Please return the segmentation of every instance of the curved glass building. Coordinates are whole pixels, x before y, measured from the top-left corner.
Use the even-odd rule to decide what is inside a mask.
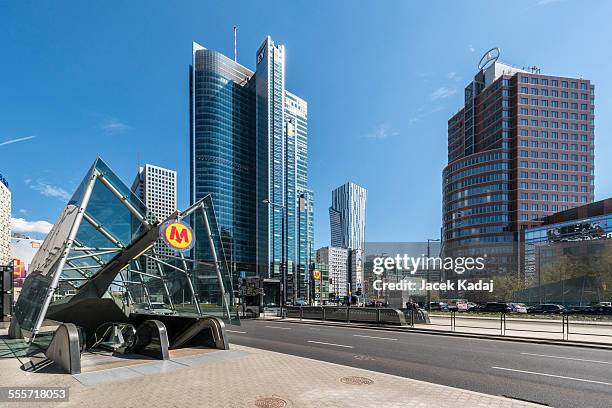
[[[253,72],[216,51],[206,49],[198,44],[193,42],[192,63],[190,73],[190,195],[190,202],[194,203],[209,194],[213,197],[224,246],[234,270],[255,272],[255,227],[254,222],[256,169],[254,153],[255,149],[255,100]]]

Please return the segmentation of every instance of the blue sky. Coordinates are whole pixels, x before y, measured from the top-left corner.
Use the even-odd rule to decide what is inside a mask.
[[[606,52],[612,35],[610,2],[577,2],[553,0],[507,2],[327,1],[246,2],[196,1],[170,1],[91,2],[0,0],[0,51],[0,172],[9,180],[13,194],[13,214],[22,230],[40,230],[53,223],[90,164],[98,154],[129,184],[140,161],[177,169],[179,176],[179,208],[188,205],[188,70],[192,40],[231,56],[233,52],[232,25],[238,25],[238,60],[253,69],[256,50],[267,34],[288,47],[287,88],[309,102],[309,124],[310,184],[316,195],[316,247],[329,244],[328,210],[332,189],[349,179],[369,189],[367,239],[371,241],[420,241],[438,236],[441,223],[441,171],[446,162],[446,121],[462,105],[462,89],[474,74],[481,55],[494,45],[502,48],[501,60],[519,66],[538,65],[544,73],[590,78],[596,86],[596,200],[612,196],[612,114],[612,57]]]

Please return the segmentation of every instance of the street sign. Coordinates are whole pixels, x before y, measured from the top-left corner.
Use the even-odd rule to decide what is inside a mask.
[[[313,271],[313,278],[316,279],[320,279],[321,277],[321,271],[317,270]]]

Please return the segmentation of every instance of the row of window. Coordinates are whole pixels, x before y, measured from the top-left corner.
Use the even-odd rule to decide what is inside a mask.
[[[525,115],[547,117],[551,117],[556,118],[576,120],[587,121],[589,116],[586,114],[570,113],[563,111],[560,112],[556,111],[541,110],[533,109],[530,110],[526,108],[520,108],[520,115]]]
[[[526,200],[539,201],[537,200],[546,201],[577,202],[587,203],[588,199],[587,196],[573,196],[553,194],[542,194],[538,195],[537,193],[531,193],[531,194],[523,192],[520,195],[521,200]]]
[[[539,127],[546,128],[550,127],[554,129],[558,128],[568,130],[568,129],[575,130],[588,131],[589,129],[587,124],[582,124],[562,122],[561,123],[554,121],[541,120],[539,121],[534,119],[530,120],[521,117],[520,121],[520,125],[523,126]]]
[[[548,89],[540,88],[542,89],[536,88],[520,87],[520,93],[525,94],[529,94],[537,96],[544,96],[559,97],[567,99],[571,97],[571,99],[576,99],[589,100],[589,93],[582,93],[562,91],[560,92],[554,89],[549,91]]]
[[[569,140],[578,141],[580,138],[580,141],[587,142],[588,140],[588,134],[580,134],[580,135],[573,133],[571,135],[567,133],[561,133],[559,138],[559,132],[553,131],[550,134],[551,138],[554,139]],[[520,135],[523,136],[540,137],[545,139],[549,138],[549,131],[543,131],[533,130],[529,131],[528,129],[521,129]]]
[[[548,152],[539,152],[534,150],[530,152],[521,150],[520,155],[521,158],[526,158],[530,157],[533,158],[537,158],[548,159],[550,155],[549,159],[558,160],[560,155],[556,152],[551,152],[549,156]],[[568,161],[571,157],[571,161],[575,161],[588,162],[588,156],[582,154],[579,159],[577,154],[569,154],[561,153],[560,158],[564,161]]]
[[[521,172],[520,177],[525,179],[529,178],[534,179],[541,179],[548,180],[550,174],[544,173],[531,172],[531,174],[528,172]],[[578,182],[579,178],[576,174],[569,175],[565,173],[561,174],[561,181],[567,181]],[[580,182],[588,183],[588,176],[580,175]],[[556,173],[551,173],[552,180],[558,180],[560,175]]]
[[[529,98],[520,97],[520,103],[524,105],[540,106],[565,109],[578,110],[578,103],[574,102],[570,103],[563,101],[560,102],[556,100],[549,101],[544,99],[541,100],[537,99],[531,99],[531,104]],[[589,104],[583,102],[580,106],[580,110],[586,111],[589,110]],[[593,111],[591,108],[591,114]]]
[[[559,80],[554,79],[549,80],[546,78],[539,78],[535,77],[521,76],[521,83],[529,83],[533,85],[541,85],[546,86],[559,87]],[[588,83],[584,82],[571,81],[571,82],[563,80],[560,83],[562,88],[566,88],[570,87],[573,89],[577,89],[580,87],[581,90],[588,90]]]
[[[540,184],[536,183],[520,182],[520,189],[527,189],[536,190],[540,189],[546,191],[550,190],[555,191],[559,191],[559,184],[540,183]],[[571,185],[561,184],[561,191],[566,192],[578,192],[578,185]],[[588,186],[580,186],[580,193],[588,193]]]
[[[531,142],[527,140],[520,140],[520,147],[544,148],[548,148],[566,150],[576,151],[580,150],[582,152],[589,152],[589,145],[582,145],[562,143],[560,145],[555,142],[549,143],[545,141],[539,142],[536,140],[532,140]]]

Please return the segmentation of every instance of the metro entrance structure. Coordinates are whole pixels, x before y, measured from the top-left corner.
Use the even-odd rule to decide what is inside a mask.
[[[184,211],[177,211],[165,220],[158,220],[130,189],[123,183],[101,159],[97,158],[56,222],[33,260],[15,309],[9,332],[12,338],[21,338],[31,344],[40,333],[45,319],[60,323],[44,354],[72,374],[80,372],[80,352],[98,346],[117,353],[137,353],[167,360],[169,350],[194,345],[228,349],[223,324],[238,316],[232,313],[233,297],[230,275],[221,241],[211,196],[206,196]],[[193,243],[183,251],[159,254],[160,232],[169,223],[183,225],[193,231]]]

